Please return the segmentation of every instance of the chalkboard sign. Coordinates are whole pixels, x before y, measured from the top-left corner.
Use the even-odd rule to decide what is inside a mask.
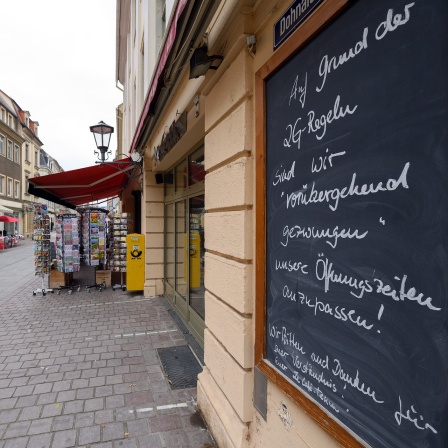
[[[364,444],[373,447],[448,448],[448,128],[448,2],[444,0],[355,0],[304,46],[263,78],[265,217],[265,265],[264,362]]]

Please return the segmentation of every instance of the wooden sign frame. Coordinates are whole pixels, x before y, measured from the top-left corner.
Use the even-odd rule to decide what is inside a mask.
[[[257,243],[256,252],[256,299],[255,334],[256,338],[255,347],[255,364],[266,377],[281,389],[321,426],[324,430],[345,447],[356,448],[363,447],[363,444],[304,394],[265,360],[266,354],[266,212],[266,96],[265,86],[266,79],[277,70],[318,32],[338,15],[348,4],[350,0],[328,0],[321,5],[282,45],[273,55],[255,74],[256,120],[256,239]]]

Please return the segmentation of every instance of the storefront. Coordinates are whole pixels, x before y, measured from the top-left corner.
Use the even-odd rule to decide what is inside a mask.
[[[281,1],[235,2],[179,2],[129,150],[144,155],[142,230],[146,237],[145,296],[164,294],[204,348],[205,366],[198,379],[198,405],[220,447],[395,447],[446,446],[448,336],[446,263],[448,251],[445,235],[448,222],[447,191],[446,85],[448,80],[446,30],[448,10],[443,2],[405,1]],[[196,78],[199,56],[193,50],[203,46],[215,67]],[[181,43],[193,42],[189,50]]]

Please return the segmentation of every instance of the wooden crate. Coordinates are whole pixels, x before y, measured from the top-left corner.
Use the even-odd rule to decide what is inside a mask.
[[[69,276],[69,274],[64,273],[53,269],[53,270],[50,271],[49,280],[49,288],[58,288],[61,286],[68,286]]]
[[[97,284],[101,284],[104,281],[106,285],[106,287],[110,287],[111,285],[111,271],[109,270],[100,270],[96,271],[96,282]]]

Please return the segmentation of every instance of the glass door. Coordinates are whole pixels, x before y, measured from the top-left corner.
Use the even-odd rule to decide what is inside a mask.
[[[183,160],[164,176],[168,181],[165,186],[165,294],[172,304],[178,314],[201,345],[203,345],[203,338],[205,314],[204,261],[205,250],[204,239],[204,216],[205,210],[204,173],[204,149],[201,147]]]

